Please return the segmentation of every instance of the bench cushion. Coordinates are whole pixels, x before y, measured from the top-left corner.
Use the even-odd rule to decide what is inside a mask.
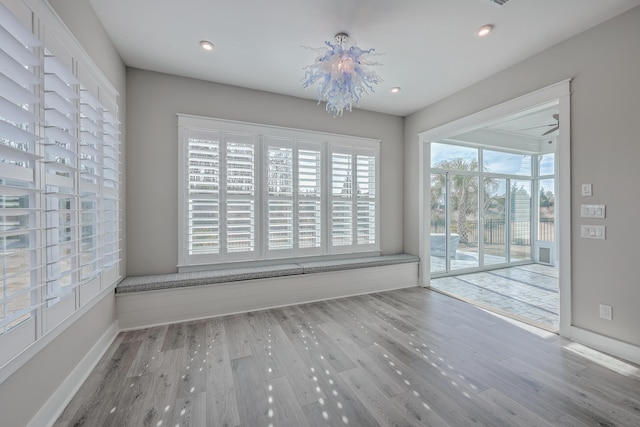
[[[298,263],[303,269],[305,274],[326,272],[361,268],[374,267],[413,262],[419,262],[419,257],[412,255],[402,254],[396,255],[389,255],[369,257],[323,261],[306,262]]]
[[[279,264],[279,265],[237,268],[202,272],[176,273],[160,275],[127,277],[116,288],[117,293],[135,292],[193,286],[207,285],[228,282],[294,275],[303,273],[303,268],[296,264]]]

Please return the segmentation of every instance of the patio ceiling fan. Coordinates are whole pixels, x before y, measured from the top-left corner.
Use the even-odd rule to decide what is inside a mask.
[[[559,129],[559,114],[553,114],[552,116],[556,123],[539,126],[529,128],[521,129],[519,130],[522,131],[534,129],[546,127],[553,127],[545,132],[540,136],[544,136],[549,134]]]

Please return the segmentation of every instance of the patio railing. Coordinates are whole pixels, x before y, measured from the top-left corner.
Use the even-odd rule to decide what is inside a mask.
[[[484,236],[485,244],[494,244],[498,245],[506,243],[506,232],[505,221],[500,219],[486,219],[484,222]],[[512,221],[509,225],[512,242],[522,245],[530,245],[530,221]],[[538,240],[547,241],[554,241],[555,225],[553,218],[540,218],[538,225]],[[470,244],[478,244],[478,220],[468,220],[466,223],[467,238],[465,243]],[[446,225],[444,220],[433,220],[431,223],[431,233],[446,233]],[[451,232],[459,234],[459,228],[456,220],[451,225]]]

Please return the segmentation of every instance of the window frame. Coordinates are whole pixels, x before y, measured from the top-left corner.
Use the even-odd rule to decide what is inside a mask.
[[[380,187],[380,140],[228,120],[189,115],[178,113],[178,145],[179,167],[178,176],[179,207],[178,218],[179,250],[178,271],[193,271],[218,268],[222,265],[284,262],[301,258],[310,259],[325,259],[336,255],[349,256],[380,253],[380,217],[379,213]],[[236,133],[254,136],[256,141],[256,159],[254,167],[256,171],[255,204],[255,254],[251,257],[233,256],[229,254],[190,254],[189,196],[189,142],[192,135],[201,135],[207,132],[214,134]],[[356,215],[352,221],[353,241],[351,245],[337,249],[329,244],[331,237],[330,231],[331,205],[330,157],[332,150],[350,150],[355,165],[358,155],[371,155],[375,160],[375,193],[373,197],[375,204],[375,242],[371,244],[357,244],[357,232]],[[269,225],[268,158],[269,146],[290,148],[292,155],[291,171],[293,183],[291,197],[280,196],[275,198],[293,201],[291,221],[293,246],[280,249],[270,248],[268,236]],[[300,151],[315,151],[320,153],[320,194],[317,198],[320,204],[320,247],[300,247],[299,203],[302,198],[299,192]],[[357,209],[358,197],[353,197],[353,210]],[[219,208],[220,216],[224,215],[224,210]],[[224,172],[220,171],[222,183]],[[224,204],[223,195],[219,205]],[[221,162],[221,169],[226,166]]]

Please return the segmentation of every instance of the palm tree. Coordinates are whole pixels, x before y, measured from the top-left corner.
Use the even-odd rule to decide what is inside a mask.
[[[462,174],[452,174],[450,192],[450,206],[453,211],[457,213],[457,219],[459,239],[460,243],[469,243],[469,225],[467,219],[468,215],[477,214],[478,192],[478,176]],[[434,166],[438,168],[455,171],[478,172],[478,164],[477,160],[468,161],[461,158],[455,158],[441,161]],[[446,174],[434,174],[432,178],[431,189],[431,195],[432,211],[436,208],[443,196],[446,186]]]

